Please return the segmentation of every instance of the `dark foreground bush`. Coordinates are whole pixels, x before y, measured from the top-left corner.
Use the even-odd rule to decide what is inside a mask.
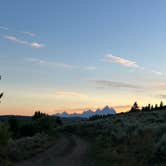
[[[49,138],[49,136],[43,133],[43,134],[38,133],[38,134],[35,135],[31,137],[26,137],[15,140],[9,140],[8,147],[8,155],[11,160],[15,162],[29,158],[35,154],[42,151],[48,147],[48,146],[52,144],[53,140]]]
[[[9,128],[7,124],[5,123],[0,122],[0,146],[5,146],[7,144],[10,137]]]
[[[6,149],[8,142],[8,141],[10,137],[9,128],[7,124],[5,123],[0,122],[0,165],[5,166],[11,165],[10,164],[7,153],[7,147]]]
[[[82,136],[85,136],[91,142],[92,148],[92,155],[95,162],[95,166],[134,166],[132,165],[141,166],[162,166],[166,165],[166,111],[162,111],[150,112],[136,112],[117,115],[112,117],[108,117],[80,124],[69,126],[64,127],[63,129],[69,132],[73,132]]]
[[[54,142],[56,134],[56,127],[61,125],[61,119],[54,117],[48,115],[40,112],[36,112],[33,117],[26,120],[19,119],[16,115],[11,117],[7,120],[3,122],[0,122],[0,166],[6,166],[10,164],[11,162],[9,161],[14,161],[14,162],[22,160],[28,158],[41,151],[45,149]]]

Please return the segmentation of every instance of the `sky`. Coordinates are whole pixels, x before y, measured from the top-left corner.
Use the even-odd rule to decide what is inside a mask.
[[[117,112],[126,111],[136,100],[140,106],[150,104],[160,103],[161,100],[165,101],[166,95],[166,23],[165,19],[166,13],[166,0],[78,0],[27,0],[0,0],[0,73],[2,76],[0,83],[0,90],[4,92],[4,95],[0,105],[0,114],[8,114],[31,115],[37,110],[52,114],[65,111],[70,112],[80,112],[87,109],[92,109],[101,108],[107,105],[115,108]]]

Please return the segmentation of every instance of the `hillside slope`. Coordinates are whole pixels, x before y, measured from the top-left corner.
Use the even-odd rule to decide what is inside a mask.
[[[75,125],[66,126],[66,131],[70,132],[75,133],[90,140],[92,143],[92,157],[95,162],[95,166],[123,166],[125,162],[125,166],[131,166],[135,165],[140,166],[159,166],[166,165],[166,109],[161,111],[145,112],[123,113],[118,115],[97,120]]]

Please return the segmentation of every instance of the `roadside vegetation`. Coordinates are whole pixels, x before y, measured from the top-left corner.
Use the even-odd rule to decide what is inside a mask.
[[[162,166],[166,164],[166,111],[164,106],[160,107],[159,106],[156,110],[142,111],[135,102],[131,110],[127,113],[122,113],[117,115],[111,116],[106,117],[106,116],[97,117],[95,121],[92,117],[88,122],[80,124],[65,126],[62,130],[77,134],[85,138],[91,142],[91,156],[95,162],[95,166],[124,166],[122,165],[131,166],[135,165],[140,166]]]
[[[90,118],[85,121],[81,121],[78,123],[67,123],[62,125],[62,120],[58,117],[50,116],[39,111],[36,112],[30,119],[24,120],[18,120],[16,116],[11,117],[7,120],[0,122],[0,165],[5,166],[9,166],[17,162],[30,158],[36,154],[45,150],[52,145],[56,143],[57,134],[74,136],[75,135],[79,138],[87,140],[90,151],[88,153],[88,159],[92,159],[95,166],[131,166],[135,165],[140,166],[164,166],[166,163],[166,108],[161,101],[159,106],[155,105],[155,106],[148,105],[140,108],[136,102],[135,102],[129,112],[125,113],[122,113],[110,116],[95,116]]]
[[[20,161],[29,158],[35,154],[39,153],[47,148],[51,145],[55,143],[56,133],[55,131],[56,127],[61,126],[62,124],[61,119],[58,117],[53,117],[39,111],[36,111],[32,117],[26,120],[21,120],[16,116],[12,116],[8,118],[8,119],[4,121],[0,121],[0,165],[5,166],[12,165],[12,163]]]

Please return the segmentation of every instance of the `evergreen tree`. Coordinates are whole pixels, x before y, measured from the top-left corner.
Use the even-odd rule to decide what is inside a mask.
[[[164,107],[162,100],[160,103],[160,109],[161,111]]]
[[[132,107],[130,111],[131,112],[135,112],[140,111],[139,107],[137,103],[138,102],[135,102]]]
[[[1,99],[4,93],[2,91],[0,94],[0,99]],[[0,79],[1,81],[1,77],[0,75]],[[1,102],[1,101],[0,100],[0,102]]]
[[[151,106],[152,105],[148,104],[147,109],[147,111],[151,111]]]
[[[36,111],[33,116],[32,118],[33,120],[37,120],[48,116],[48,115],[39,111]]]
[[[145,112],[143,111],[145,111],[145,107],[143,106],[141,111]]]
[[[151,111],[154,111],[154,108],[152,104],[151,109]]]
[[[158,109],[158,105],[156,103],[155,106],[154,110],[157,111]]]

